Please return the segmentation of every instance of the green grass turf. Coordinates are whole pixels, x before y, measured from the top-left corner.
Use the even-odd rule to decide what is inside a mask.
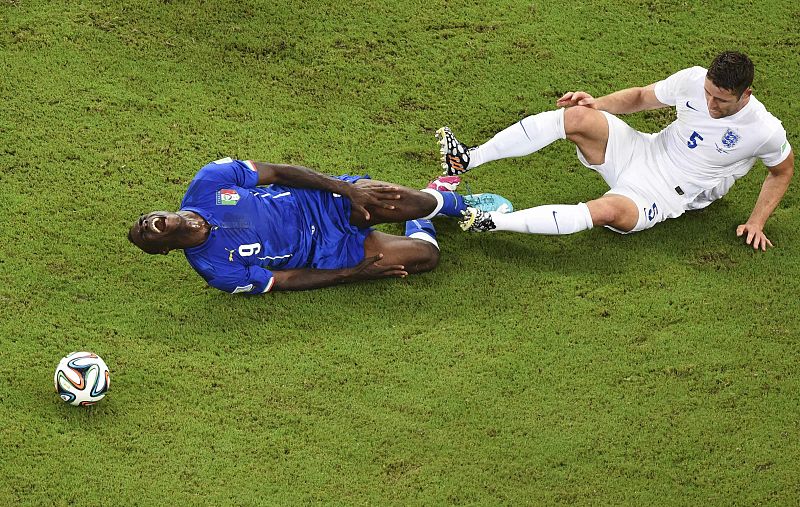
[[[142,211],[176,208],[188,182],[201,165],[223,156],[308,165],[327,173],[368,172],[377,178],[420,187],[438,170],[434,129],[449,123],[466,142],[478,143],[527,114],[551,108],[561,93],[578,88],[599,95],[629,86],[649,84],[689,65],[706,65],[717,51],[730,48],[747,51],[756,63],[755,93],[783,123],[798,147],[798,20],[796,2],[571,1],[557,2],[390,1],[322,2],[191,1],[101,2],[3,0],[0,4],[0,191],[0,504],[180,505],[305,503],[394,504],[797,505],[800,501],[800,390],[798,368],[800,250],[797,188],[792,187],[766,227],[775,249],[756,254],[732,234],[750,211],[766,171],[760,163],[722,201],[641,234],[620,236],[601,228],[569,237],[461,234],[453,223],[438,222],[443,261],[435,272],[411,278],[252,298],[232,297],[206,287],[179,254],[149,258],[126,242],[126,228]],[[468,176],[471,188],[506,195],[519,207],[592,199],[606,190],[600,178],[581,167],[570,144],[561,142],[525,159],[499,161]],[[70,350],[97,351],[111,367],[112,391],[100,404],[87,410],[68,407],[52,392],[52,368]],[[656,132],[671,120],[671,113],[655,112],[626,118],[637,128]]]

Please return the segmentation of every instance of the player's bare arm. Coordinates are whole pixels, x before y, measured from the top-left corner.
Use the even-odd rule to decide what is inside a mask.
[[[583,106],[615,114],[624,114],[667,107],[656,98],[655,91],[655,82],[645,87],[637,87],[621,90],[599,98],[595,98],[584,91],[567,92],[556,103],[557,107]]]
[[[273,273],[275,280],[272,290],[280,290],[284,291],[317,289],[350,282],[365,280],[371,280],[383,278],[405,278],[408,274],[403,265],[383,265],[378,263],[383,257],[382,253],[366,258],[357,265],[351,268],[326,270],[305,268],[277,271]]]
[[[736,231],[737,237],[745,236],[745,243],[752,246],[756,250],[760,249],[764,251],[773,245],[763,231],[764,225],[771,214],[780,202],[788,187],[794,172],[794,158],[792,150],[783,162],[775,166],[768,168],[769,173],[764,182],[753,210],[746,223],[738,226]]]
[[[368,208],[373,208],[395,209],[393,201],[400,199],[400,194],[397,187],[389,185],[377,186],[356,186],[342,180],[325,175],[308,168],[300,166],[254,162],[259,176],[258,185],[264,185],[275,184],[300,188],[306,188],[322,190],[345,196],[350,200],[353,211],[368,220],[371,218]]]

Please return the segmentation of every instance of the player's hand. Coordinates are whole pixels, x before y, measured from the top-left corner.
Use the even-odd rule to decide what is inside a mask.
[[[761,226],[745,223],[747,224],[742,224],[737,227],[736,233],[739,238],[745,235],[745,243],[751,246],[756,250],[760,249],[765,252],[768,246],[773,248],[773,245],[769,239],[765,235]]]
[[[394,201],[400,200],[401,196],[399,187],[394,186],[361,184],[363,185],[351,185],[347,196],[351,202],[351,210],[361,215],[368,221],[371,216],[367,208],[374,208],[395,209]]]
[[[580,105],[596,109],[596,99],[584,91],[577,91],[575,92],[566,92],[561,98],[557,100],[556,107],[570,107]]]
[[[352,269],[352,273],[350,277],[355,280],[367,280],[380,278],[395,277],[405,278],[408,274],[403,265],[382,265],[377,263],[383,258],[383,254],[378,254],[374,256],[367,257]]]

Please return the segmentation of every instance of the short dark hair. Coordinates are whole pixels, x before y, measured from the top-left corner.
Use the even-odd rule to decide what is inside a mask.
[[[754,66],[749,57],[742,53],[731,51],[727,51],[718,55],[713,61],[707,71],[707,76],[715,86],[735,93],[739,98],[745,90],[752,85],[754,74]]]

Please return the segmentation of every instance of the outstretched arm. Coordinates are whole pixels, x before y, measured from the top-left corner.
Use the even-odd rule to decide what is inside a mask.
[[[351,201],[353,211],[363,216],[367,220],[371,219],[367,207],[391,209],[395,208],[393,201],[400,198],[397,188],[392,186],[376,187],[359,187],[350,183],[320,173],[305,167],[281,164],[254,162],[256,168],[258,172],[258,185],[275,184],[299,188],[317,189],[345,196]]]
[[[772,243],[763,232],[763,228],[768,218],[780,202],[790,183],[794,170],[794,159],[793,152],[790,152],[786,159],[778,165],[769,168],[769,173],[763,184],[756,203],[747,222],[737,227],[736,234],[740,237],[746,234],[745,239],[746,244],[751,245],[755,249],[765,251],[768,246],[773,247]]]
[[[336,269],[330,270],[305,268],[274,271],[273,275],[275,280],[272,290],[306,290],[326,287],[355,281],[394,277],[406,277],[408,273],[403,265],[381,265],[377,263],[383,258],[383,254],[367,257],[354,268]]]
[[[568,92],[557,101],[557,107],[585,106],[615,114],[622,114],[633,113],[645,110],[656,109],[669,106],[660,102],[655,96],[655,83],[644,87],[637,87],[621,90],[596,99],[587,93],[582,91]]]

